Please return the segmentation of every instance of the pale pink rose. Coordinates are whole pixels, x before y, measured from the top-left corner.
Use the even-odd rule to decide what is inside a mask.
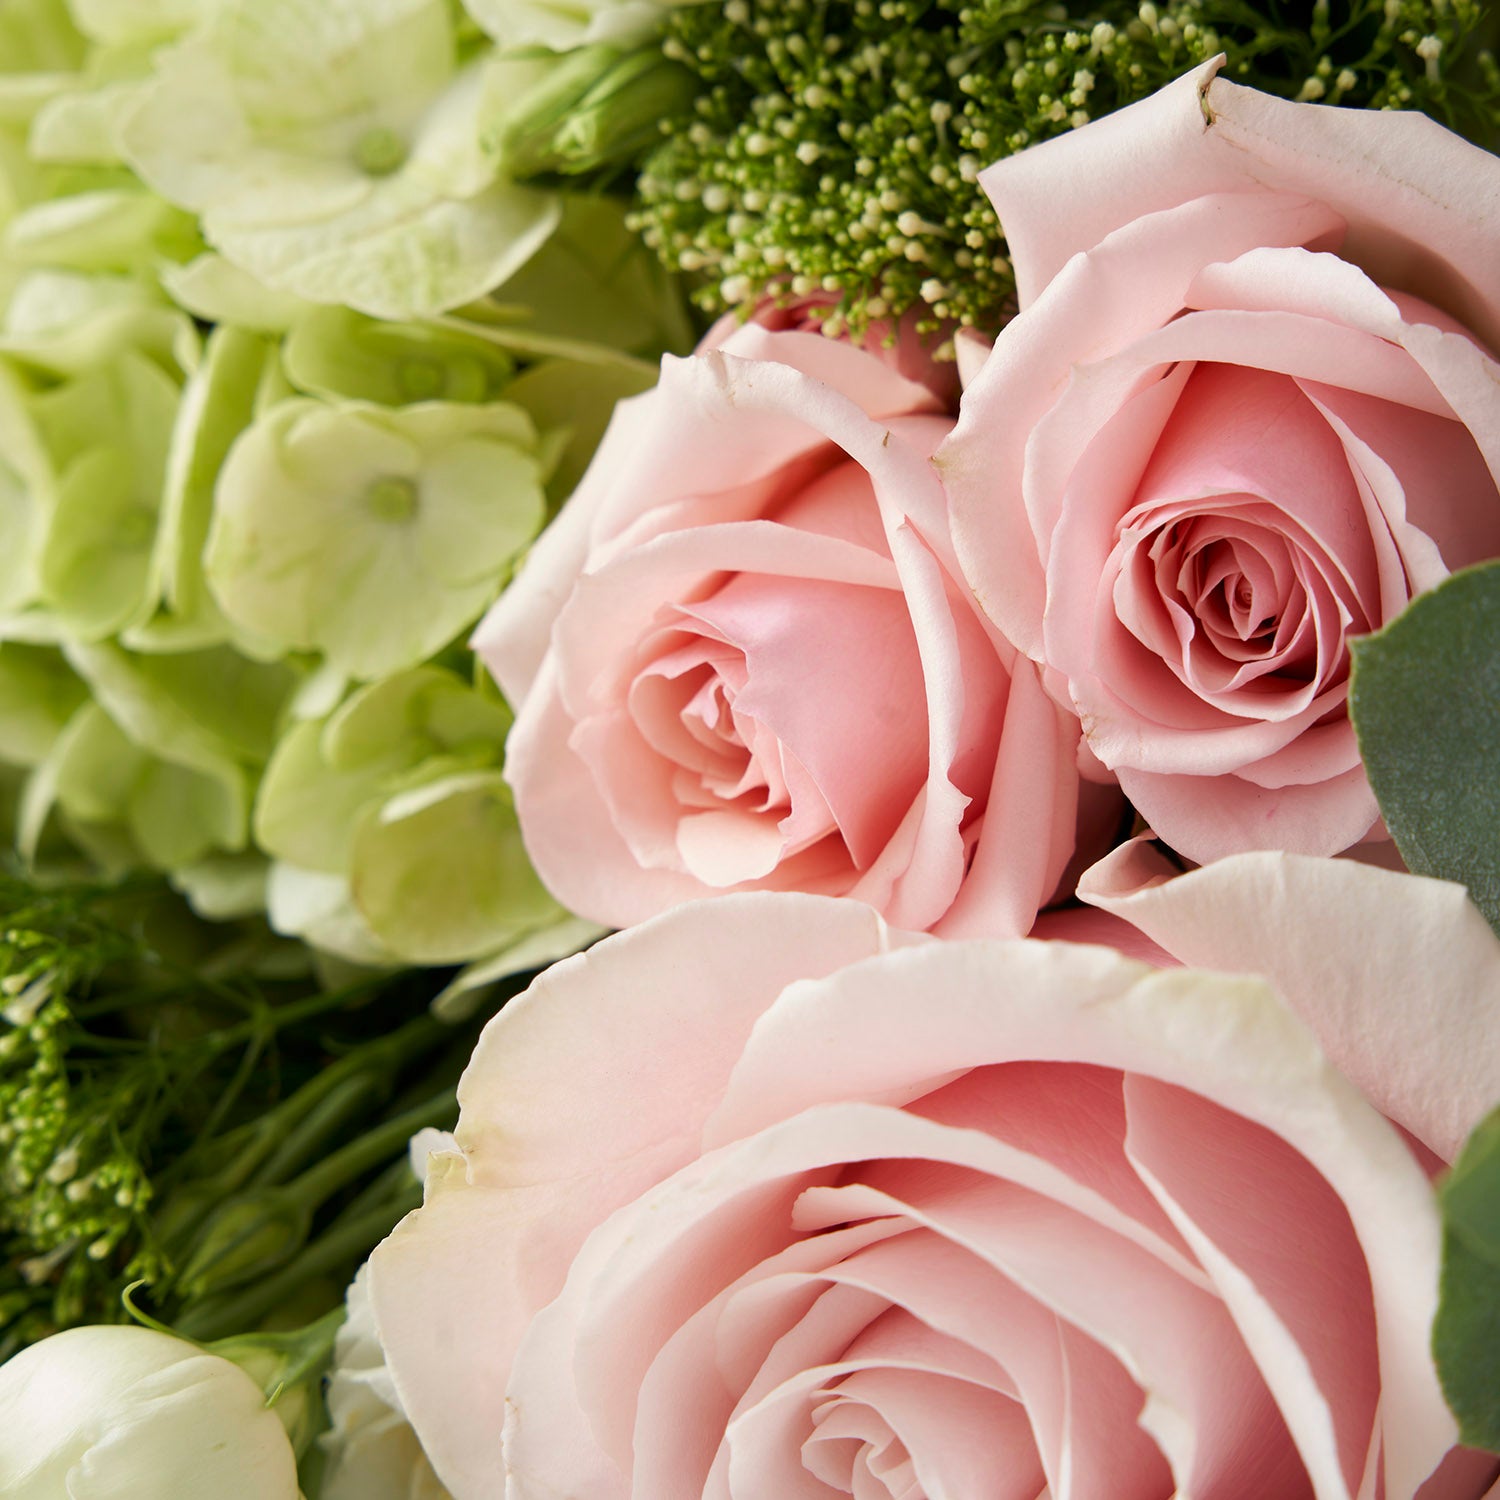
[[[1173,1500],[1477,1500],[1497,1461],[1458,1451],[1427,1346],[1437,1289],[1441,1234],[1424,1155],[1328,1062],[1307,1027],[1263,980],[1143,966],[1105,948],[1061,943],[937,940],[894,932],[859,903],[763,893],[685,906],[551,969],[488,1027],[461,1084],[457,1153],[435,1159],[426,1202],[374,1254],[370,1275],[378,1329],[402,1399],[437,1470],[459,1500],[811,1500],[995,1500]],[[1474,1039],[1442,989],[1426,1010],[1439,1078],[1455,1063],[1440,1039]],[[1379,984],[1409,981],[1401,952],[1392,952]],[[1369,997],[1377,1016],[1412,998],[1394,990]],[[1485,982],[1496,993],[1500,948],[1489,942]]]
[[[1500,552],[1500,368],[1485,350],[1500,347],[1500,161],[1418,115],[1288,104],[1217,78],[1211,62],[1146,101],[991,167],[980,179],[999,212],[1014,260],[1021,308],[964,394],[958,429],[937,457],[951,496],[955,542],[965,573],[1000,628],[1045,669],[1049,688],[1080,715],[1089,747],[1165,842],[1199,863],[1247,848],[1333,854],[1370,834],[1378,817],[1346,713],[1350,637],[1378,628],[1452,569]]]
[[[1047,699],[1035,668],[996,633],[959,579],[948,533],[945,495],[928,459],[952,424],[936,395],[879,358],[822,335],[746,324],[697,357],[665,360],[659,387],[620,405],[587,477],[473,640],[518,713],[506,760],[527,850],[547,887],[574,912],[607,925],[626,926],[692,897],[752,887],[857,895],[906,928],[1019,935],[1055,889],[1073,855],[1078,806],[1077,723]],[[1114,823],[1118,809],[1090,802],[1090,828]]]

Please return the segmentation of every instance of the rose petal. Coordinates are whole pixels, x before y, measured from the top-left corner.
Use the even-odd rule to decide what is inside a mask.
[[[1127,922],[1183,964],[1266,975],[1312,1030],[1329,1058],[1387,1115],[1451,1162],[1472,1128],[1500,1095],[1500,945],[1461,886],[1357,864],[1270,853],[1245,854],[1175,878],[1145,843],[1123,845],[1083,876],[1079,896]]]

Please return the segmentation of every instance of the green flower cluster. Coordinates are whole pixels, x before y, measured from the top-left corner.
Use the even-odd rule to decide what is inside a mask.
[[[275,928],[357,964],[482,963],[474,982],[572,948],[590,933],[548,899],[527,865],[500,766],[507,713],[462,643],[590,457],[615,400],[653,384],[658,354],[692,339],[677,291],[608,196],[518,185],[509,159],[604,171],[620,146],[613,130],[680,88],[681,71],[632,33],[570,53],[499,47],[453,0],[12,0],[0,9],[0,831],[35,868],[162,871],[206,917],[268,913]],[[591,134],[565,130],[574,96],[590,101]]]
[[[425,1014],[406,1020],[434,986],[414,995],[400,982],[323,992],[255,970],[273,967],[274,950],[189,921],[156,881],[40,888],[0,874],[0,1358],[62,1327],[125,1318],[122,1292],[134,1282],[155,1312],[195,1338],[239,1334],[287,1308],[312,1317],[336,1305],[355,1265],[421,1197],[407,1143],[423,1127],[450,1127],[457,1115],[454,1083],[474,1039],[474,1025],[455,1029]],[[234,972],[229,983],[211,978],[215,966]]]
[[[693,111],[644,161],[635,224],[666,265],[699,278],[696,299],[705,310],[746,309],[763,299],[826,298],[828,330],[855,329],[917,309],[923,331],[996,323],[1009,309],[1015,286],[992,209],[974,184],[979,169],[1001,157],[1140,99],[1219,51],[1229,54],[1228,76],[1289,98],[1375,108],[1416,108],[1477,135],[1493,130],[1500,78],[1482,43],[1494,17],[1478,0],[1316,0],[1312,5],[1236,0],[1095,0],[1077,6],[1030,0],[730,0],[725,5],[681,10],[669,22],[665,53],[701,79]]]

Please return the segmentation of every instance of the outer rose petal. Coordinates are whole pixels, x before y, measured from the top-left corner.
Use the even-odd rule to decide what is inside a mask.
[[[1019,1477],[1035,1461],[1056,1494],[1073,1457],[1135,1410],[1152,1446],[1115,1442],[1114,1493],[1163,1494],[1162,1456],[1181,1492],[1233,1498],[1315,1492],[1319,1500],[1412,1500],[1455,1441],[1426,1345],[1438,1280],[1439,1222],[1424,1167],[1400,1134],[1327,1063],[1307,1029],[1262,981],[1144,968],[1104,949],[1029,942],[923,942],[892,952],[888,931],[852,903],[763,894],[683,907],[548,973],[545,993],[517,1003],[491,1024],[463,1086],[463,1151],[373,1263],[374,1301],[399,1392],[457,1500],[512,1494],[514,1500],[820,1496],[866,1462],[860,1445],[939,1494],[963,1472],[943,1412],[971,1411]],[[1482,1481],[1454,1454],[1425,1500],[1470,1500]],[[1059,1357],[1071,1371],[1072,1415],[1058,1417]]]
[[[1500,347],[1500,290],[1495,279],[1494,246],[1500,227],[1500,180],[1493,157],[1414,111],[1394,117],[1378,112],[1293,104],[1217,77],[1223,56],[1209,61],[1152,96],[1080,130],[1002,160],[979,175],[1006,231],[1024,309],[1071,257],[1145,214],[1211,193],[1260,191],[1267,185],[1329,205],[1350,227],[1343,253],[1381,283],[1400,285],[1454,313],[1492,347]]]
[[[1266,975],[1312,1030],[1329,1057],[1384,1114],[1410,1131],[1445,1161],[1451,1161],[1478,1120],[1500,1097],[1500,944],[1461,886],[1360,864],[1265,852],[1241,855],[1180,876],[1142,839],[1122,846],[1083,875],[1079,897],[1127,922],[1182,964]]]

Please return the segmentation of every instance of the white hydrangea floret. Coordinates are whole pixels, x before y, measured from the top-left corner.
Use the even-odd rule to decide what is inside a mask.
[[[199,214],[205,236],[226,258],[273,288],[391,318],[425,315],[470,301],[502,282],[546,240],[559,215],[554,197],[503,181],[481,142],[484,115],[495,86],[486,70],[516,66],[481,58],[460,66],[448,0],[222,0],[199,31],[157,55],[155,77],[121,127],[121,145],[128,162],[164,197]]]

